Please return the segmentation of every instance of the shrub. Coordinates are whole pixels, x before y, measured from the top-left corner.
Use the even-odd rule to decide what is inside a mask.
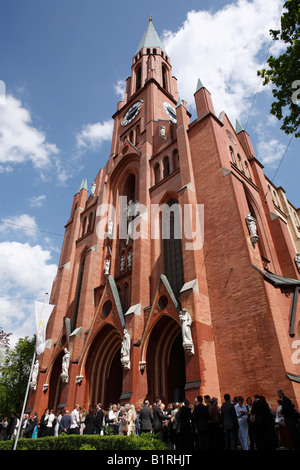
[[[166,444],[159,440],[154,434],[129,435],[131,436],[111,435],[104,436],[96,435],[68,435],[62,434],[57,437],[46,437],[34,439],[29,439],[23,438],[19,439],[17,446],[17,450],[112,450],[116,451],[127,450],[167,450]],[[0,442],[0,450],[13,450],[13,440]]]

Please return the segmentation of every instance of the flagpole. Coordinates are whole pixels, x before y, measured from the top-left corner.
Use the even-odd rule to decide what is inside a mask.
[[[21,429],[23,414],[24,416],[25,409],[27,402],[29,391],[31,380],[33,370],[35,362],[36,356],[36,348],[35,346],[34,351],[30,372],[28,380],[27,387],[23,404],[22,411],[20,417],[19,424],[16,437],[14,443],[13,450],[16,450],[17,445]],[[44,301],[46,304],[48,293],[45,293],[45,297]]]

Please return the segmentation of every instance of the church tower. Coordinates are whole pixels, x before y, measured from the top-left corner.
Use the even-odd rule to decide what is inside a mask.
[[[47,328],[47,347],[39,359],[39,375],[36,389],[31,391],[28,407],[41,413],[44,408],[71,408],[78,402],[84,409],[101,402],[105,408],[110,403],[134,403],[138,408],[146,397],[152,402],[159,397],[166,403],[207,394],[223,399],[224,393],[248,395],[263,394],[271,401],[276,399],[276,389],[281,388],[300,403],[299,366],[291,360],[293,342],[300,334],[298,290],[300,285],[299,274],[295,260],[297,237],[292,237],[284,212],[275,208],[262,167],[256,157],[249,136],[239,124],[234,128],[224,112],[216,117],[210,93],[199,80],[195,91],[196,119],[191,123],[186,103],[179,97],[170,59],[161,42],[150,18],[148,26],[132,60],[131,75],[127,80],[124,101],[119,102],[115,113],[111,152],[106,165],[95,178],[90,192],[84,179],[75,195],[65,233],[57,275],[53,285],[50,301],[55,307]],[[68,374],[62,374],[62,360],[66,353],[69,357]]]

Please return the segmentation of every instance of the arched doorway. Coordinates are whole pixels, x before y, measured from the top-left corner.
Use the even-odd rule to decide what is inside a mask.
[[[161,398],[165,404],[175,401],[182,401],[184,398],[184,389],[186,380],[185,371],[185,360],[182,339],[181,329],[179,325],[174,319],[167,315],[162,315],[153,328],[150,334],[146,356],[148,389],[148,397],[152,402],[157,398]]]
[[[56,410],[65,406],[66,403],[61,401],[66,399],[66,397],[62,397],[63,384],[60,376],[62,371],[62,360],[64,353],[62,350],[57,357],[54,363],[52,368],[51,375],[49,383],[49,391],[48,408]],[[64,388],[68,387],[66,384]]]
[[[122,392],[123,369],[120,360],[120,352],[122,341],[121,336],[117,329],[110,325],[106,324],[101,328],[91,344],[85,366],[85,372],[88,384],[85,400],[86,404],[93,407],[98,403],[102,403],[103,407],[107,407],[111,403],[118,402]]]

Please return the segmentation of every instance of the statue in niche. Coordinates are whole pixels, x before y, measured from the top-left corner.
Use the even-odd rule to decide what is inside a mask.
[[[62,371],[61,376],[62,380],[64,383],[68,383],[68,375],[70,360],[70,354],[66,347],[64,350],[64,354],[65,353],[62,359]]]
[[[300,253],[296,253],[295,258],[295,263],[299,273],[300,273]]]
[[[91,190],[91,194],[94,198],[95,196],[96,188],[96,184],[94,181],[92,184]]]
[[[127,207],[127,218],[130,219],[132,217],[134,217],[134,203],[132,199],[130,199]]]
[[[108,225],[107,235],[110,237],[113,235],[113,221],[110,219],[109,218]]]
[[[188,355],[194,355],[194,348],[191,331],[192,318],[185,308],[180,313],[179,317],[182,329],[183,349],[184,347],[184,349]]]
[[[252,216],[250,212],[249,212],[246,217],[246,221],[250,236],[250,239],[253,244],[255,244],[256,243],[258,239],[256,222],[255,218]]]
[[[166,130],[165,126],[161,126],[160,129],[160,136],[163,141],[165,141],[167,137],[166,136]]]
[[[105,262],[104,274],[107,275],[109,275],[110,271],[110,260],[108,259],[106,259]]]
[[[30,389],[31,388],[34,390],[36,390],[37,383],[37,379],[39,371],[39,363],[38,358],[35,362],[32,373],[32,377],[30,385]]]
[[[131,339],[129,334],[127,330],[125,329],[124,328],[124,332],[121,350],[121,363],[124,368],[125,369],[129,370],[130,368],[130,353]]]
[[[126,261],[126,257],[123,255],[121,256],[120,269],[120,270],[122,274],[125,270]]]
[[[128,270],[129,269],[133,268],[132,267],[132,264],[133,254],[131,250],[128,254],[127,261]]]

